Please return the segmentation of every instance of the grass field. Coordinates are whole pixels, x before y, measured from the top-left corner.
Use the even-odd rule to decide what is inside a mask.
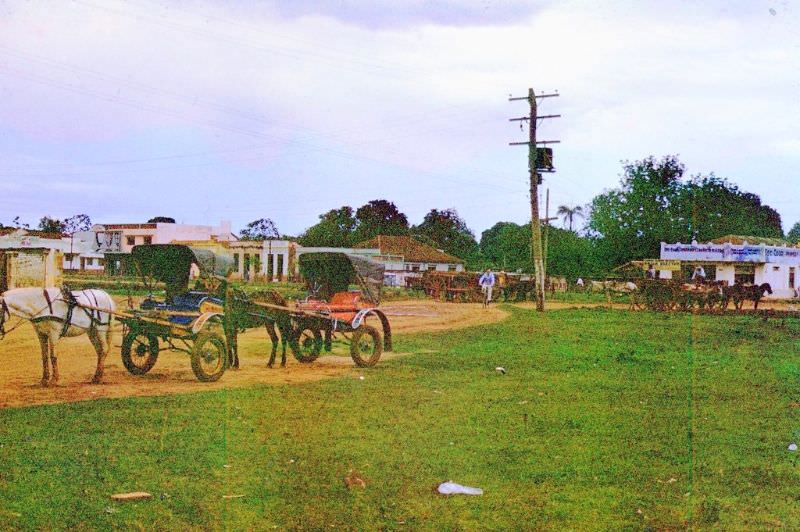
[[[293,386],[268,386],[156,398],[109,400],[0,411],[0,528],[268,529],[277,528],[414,529],[638,529],[800,527],[799,471],[788,445],[799,438],[800,323],[739,318],[625,312],[600,309],[551,311],[544,315],[514,307],[510,319],[485,328],[398,337],[397,350],[414,353],[363,371],[364,379],[346,378]],[[436,484],[449,479],[486,490],[482,497],[444,497],[434,494]],[[153,500],[125,504],[111,503],[109,494],[137,490],[153,492]],[[367,489],[348,490],[343,479],[352,468],[366,479]]]

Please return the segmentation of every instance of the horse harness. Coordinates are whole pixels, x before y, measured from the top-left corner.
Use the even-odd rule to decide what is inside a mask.
[[[61,297],[57,299],[53,299],[46,288],[43,289],[43,293],[50,315],[36,317],[29,321],[36,323],[43,320],[50,320],[63,321],[60,337],[65,336],[70,326],[73,326],[72,321],[75,308],[79,308],[88,316],[90,323],[89,330],[99,325],[104,326],[109,325],[111,318],[110,313],[108,319],[104,324],[101,318],[101,313],[97,299],[93,293],[88,292],[87,297],[92,297],[95,308],[88,308],[80,304],[74,294],[74,293],[65,286],[61,290]],[[53,303],[57,301],[64,301],[67,305],[67,312],[65,317],[61,318],[54,315]],[[0,321],[0,334],[2,334],[2,324]]]

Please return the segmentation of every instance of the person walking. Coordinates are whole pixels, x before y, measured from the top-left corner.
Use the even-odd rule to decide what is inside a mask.
[[[479,279],[479,284],[483,293],[484,297],[484,307],[488,306],[492,299],[492,295],[493,287],[495,283],[495,276],[491,268],[488,268]]]

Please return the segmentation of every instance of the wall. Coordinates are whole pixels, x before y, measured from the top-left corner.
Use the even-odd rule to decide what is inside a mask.
[[[63,259],[61,252],[56,250],[40,249],[18,249],[14,250],[4,250],[0,251],[6,262],[7,289],[26,287],[42,287],[61,286],[63,279],[61,267]]]

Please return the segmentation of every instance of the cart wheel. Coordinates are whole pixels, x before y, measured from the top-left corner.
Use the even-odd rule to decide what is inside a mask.
[[[136,331],[130,331],[124,336],[122,344],[121,353],[122,362],[127,370],[134,375],[143,375],[149,372],[156,363],[159,351],[159,347],[158,338],[152,334],[147,334]]]
[[[383,350],[383,345],[381,335],[378,330],[371,326],[363,324],[354,331],[351,341],[350,349],[352,358],[357,366],[362,367],[370,367],[375,365],[379,360]]]
[[[209,332],[202,332],[196,339],[192,348],[191,355],[191,361],[192,369],[197,379],[204,382],[213,382],[218,380],[224,373],[227,365],[227,351],[224,339],[221,335]]]
[[[290,347],[296,360],[302,363],[308,363],[312,362],[318,358],[322,349],[323,341],[322,335],[319,329],[314,329],[307,327],[298,330],[290,340]]]

